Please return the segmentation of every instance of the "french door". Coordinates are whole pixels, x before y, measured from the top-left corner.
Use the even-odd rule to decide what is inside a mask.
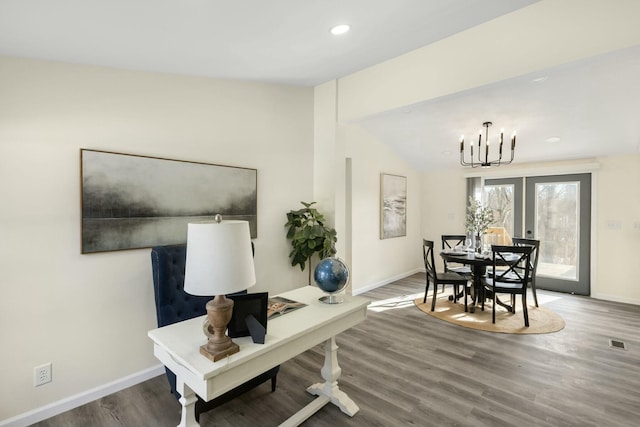
[[[489,205],[496,211],[491,198],[502,193],[508,195],[496,205],[505,211],[512,210],[509,214],[501,213],[499,219],[509,215],[513,216],[513,233],[508,227],[510,222],[505,220],[505,227],[511,236],[530,238],[540,240],[540,250],[536,282],[537,288],[584,295],[590,295],[590,269],[591,189],[591,174],[574,174],[508,179],[485,180],[485,197]],[[509,203],[509,191],[514,192]],[[524,188],[517,183],[524,183]],[[522,218],[521,223],[515,218]]]

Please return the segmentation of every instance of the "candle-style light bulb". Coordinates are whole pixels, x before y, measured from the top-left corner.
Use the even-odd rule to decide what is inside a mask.
[[[489,162],[488,161],[488,155],[490,142],[488,136],[486,140],[485,151],[485,163]]]

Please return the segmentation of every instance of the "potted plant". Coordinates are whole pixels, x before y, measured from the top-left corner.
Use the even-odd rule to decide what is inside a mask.
[[[325,218],[319,211],[312,206],[316,202],[301,202],[304,208],[296,210],[292,210],[287,213],[287,222],[284,227],[288,227],[287,238],[291,240],[292,250],[289,255],[292,266],[299,265],[303,272],[308,260],[311,264],[311,258],[317,253],[320,259],[326,258],[336,254],[335,244],[337,241],[336,230],[325,225]],[[311,284],[311,266],[309,269],[309,284]]]
[[[484,235],[487,228],[494,223],[495,219],[494,218],[493,210],[487,206],[483,206],[482,202],[475,200],[472,196],[469,199],[469,205],[467,209],[466,222],[466,228],[467,232],[475,236],[475,246],[476,252],[481,252],[482,246],[480,237]]]

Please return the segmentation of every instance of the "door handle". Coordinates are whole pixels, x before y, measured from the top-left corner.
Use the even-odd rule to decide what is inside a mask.
[[[532,235],[533,234],[531,230],[527,230],[526,233],[528,235]]]

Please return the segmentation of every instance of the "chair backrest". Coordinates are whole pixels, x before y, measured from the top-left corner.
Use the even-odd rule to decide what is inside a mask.
[[[457,246],[461,246],[465,245],[466,235],[441,235],[442,245],[442,250],[452,249]]]
[[[428,277],[434,281],[437,279],[437,275],[435,265],[433,249],[434,246],[434,242],[429,240],[423,239],[423,258],[426,272]]]
[[[535,278],[537,270],[539,256],[539,252],[540,242],[539,240],[523,238],[518,238],[514,237],[512,239],[514,246],[531,246],[533,249],[531,255],[531,267],[532,269],[531,276]]]
[[[467,236],[463,234],[458,234],[454,235],[441,235],[442,246],[442,250],[446,250],[455,248],[457,246],[461,246],[465,245],[465,243]],[[447,261],[443,259],[445,273],[449,269],[449,265]],[[458,264],[453,263],[457,266]]]
[[[206,304],[213,296],[196,296],[188,294],[184,291],[184,281],[186,258],[186,244],[158,246],[152,248],[151,255],[156,314],[158,327],[164,326],[195,317],[206,314]]]
[[[492,245],[493,265],[493,276],[495,282],[520,283],[525,290],[532,273],[531,264],[531,254],[534,249],[530,246],[513,246]]]
[[[156,246],[151,249],[152,270],[157,322],[159,328],[160,327],[206,314],[206,303],[215,296],[195,296],[184,292],[184,280],[186,260],[186,244],[176,244],[178,245]],[[246,294],[245,290],[237,294]],[[253,251],[255,245],[251,242]]]

